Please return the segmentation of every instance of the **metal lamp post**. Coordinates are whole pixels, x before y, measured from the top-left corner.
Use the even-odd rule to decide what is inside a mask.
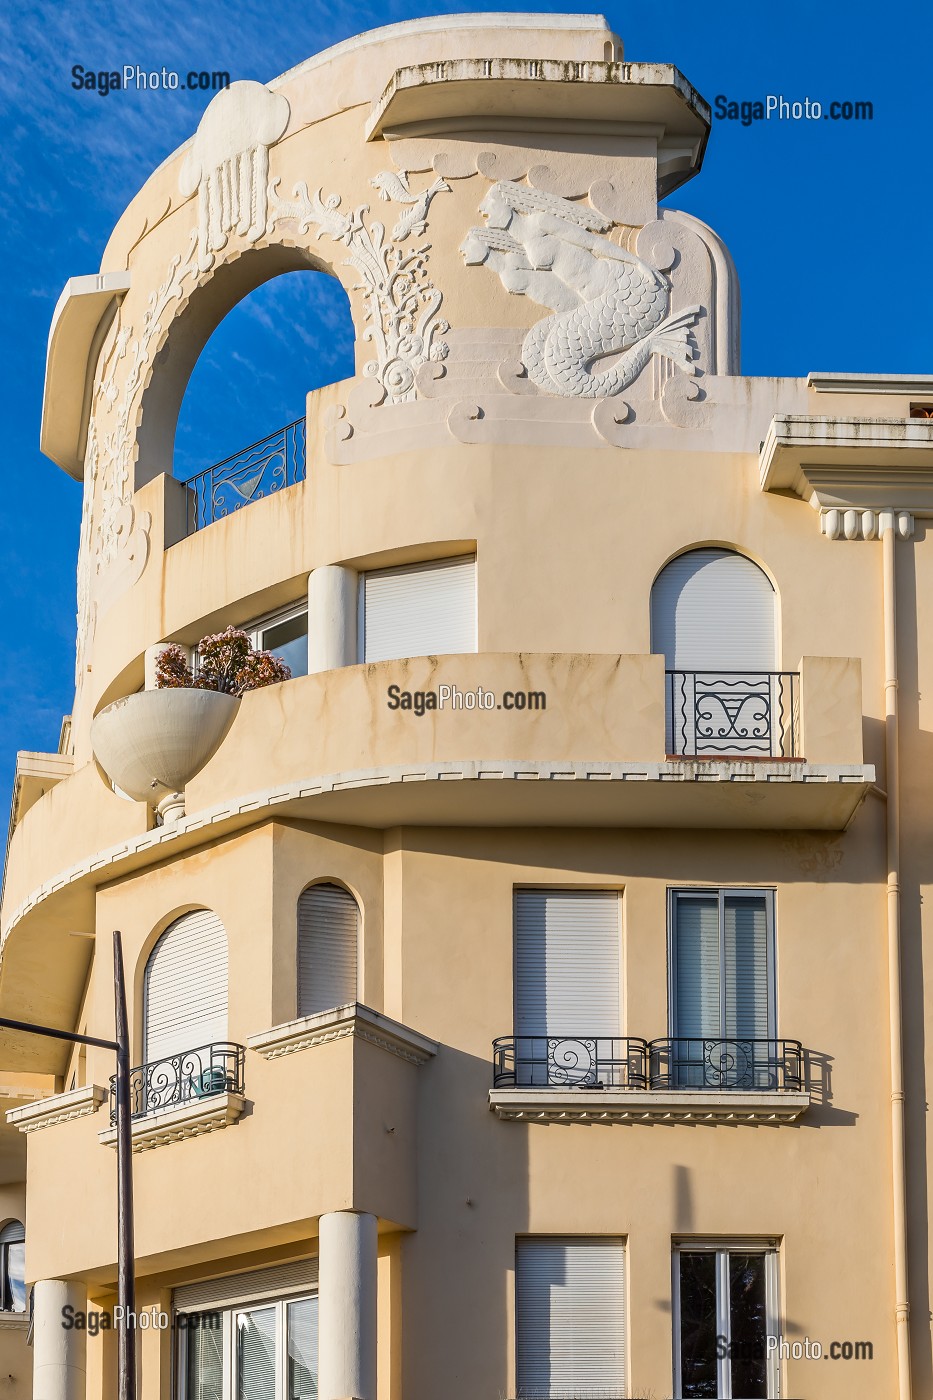
[[[116,1059],[117,1201],[118,1227],[118,1304],[122,1311],[118,1333],[119,1400],[137,1400],[136,1354],[133,1323],[135,1319],[135,1268],[130,1083],[130,1050],[121,933],[115,930],[113,936],[115,1013],[115,1040],[111,1041],[58,1029],[0,1017],[0,1027],[114,1051]]]

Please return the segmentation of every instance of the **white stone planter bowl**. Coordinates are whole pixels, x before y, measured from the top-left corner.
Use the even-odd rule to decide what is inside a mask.
[[[94,755],[113,783],[131,798],[157,806],[164,798],[181,792],[188,781],[210,760],[229,731],[238,710],[239,698],[218,692],[181,688],[144,691],[107,705],[93,720],[90,734]]]

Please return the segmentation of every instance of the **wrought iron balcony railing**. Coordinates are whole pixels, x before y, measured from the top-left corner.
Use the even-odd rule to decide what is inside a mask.
[[[549,1036],[504,1036],[493,1041],[493,1083],[495,1088],[555,1088],[655,1090],[692,1089],[771,1091],[800,1091],[805,1087],[804,1054],[800,1041],[781,1039],[734,1038],[665,1038],[649,1041],[637,1037]]]
[[[243,1093],[245,1048],[235,1043],[215,1043],[183,1052],[133,1068],[130,1073],[130,1095],[131,1117],[135,1119],[157,1111],[180,1106],[189,1102],[205,1099],[221,1093]],[[114,1075],[110,1080],[110,1122],[116,1125],[116,1079]]]
[[[185,483],[188,489],[188,512],[187,533],[191,534],[249,504],[303,480],[306,474],[306,438],[305,419],[301,418],[222,461],[188,478]]]
[[[666,752],[679,756],[717,755],[786,758],[799,757],[799,672],[759,672],[715,669],[706,671],[666,670]]]
[[[647,1043],[642,1039],[580,1035],[576,1036],[525,1036],[499,1037],[493,1044],[495,1087],[641,1088],[646,1086],[646,1059]]]
[[[694,1089],[768,1091],[801,1091],[804,1086],[804,1057],[801,1043],[795,1040],[746,1038],[671,1038],[652,1040],[648,1046],[650,1086],[654,1089]]]

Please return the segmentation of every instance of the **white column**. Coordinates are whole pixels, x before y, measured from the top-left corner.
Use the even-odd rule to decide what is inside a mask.
[[[309,674],[355,664],[358,660],[357,641],[358,574],[356,570],[337,565],[329,565],[314,570],[308,578],[308,622]]]
[[[69,1306],[77,1311],[87,1308],[87,1295],[83,1285],[56,1280],[39,1280],[34,1286],[33,1377],[33,1400],[86,1400],[86,1329],[66,1328],[63,1309]]]
[[[376,1400],[377,1346],[377,1219],[371,1214],[342,1211],[323,1215],[320,1220],[319,1251],[319,1400]]]

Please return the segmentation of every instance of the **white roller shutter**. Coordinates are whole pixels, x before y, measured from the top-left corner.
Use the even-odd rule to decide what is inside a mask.
[[[295,1293],[304,1293],[316,1289],[318,1281],[318,1259],[314,1258],[268,1268],[230,1275],[220,1278],[183,1285],[174,1290],[173,1300],[176,1311],[198,1311],[203,1309],[224,1307],[282,1297]]]
[[[654,582],[651,599],[652,652],[664,654],[666,668],[680,670],[731,670],[765,672],[777,669],[776,628],[776,598],[772,584],[762,570],[744,555],[721,549],[699,549],[682,554],[670,562]]]
[[[307,888],[298,900],[298,1016],[313,1015],[357,1000],[359,921],[359,910],[354,897],[345,889],[332,883],[320,883]]]
[[[476,650],[476,560],[472,555],[375,571],[364,574],[361,581],[361,660],[370,662],[404,657],[472,652]]]
[[[627,1395],[625,1316],[625,1247],[622,1239],[553,1239],[544,1237],[518,1240],[516,1256],[517,1396],[549,1400],[621,1397]]]
[[[0,1230],[0,1245],[15,1243],[21,1243],[25,1241],[25,1233],[23,1224],[17,1220],[12,1220],[3,1226]]]
[[[217,916],[209,910],[198,910],[180,917],[164,932],[153,950],[146,966],[144,992],[144,1061],[148,1063],[208,1044],[227,1041],[227,941],[224,928]]]
[[[514,1031],[516,1036],[618,1036],[620,1032],[620,926],[618,893],[611,891],[575,891],[548,889],[522,889],[514,892]]]

